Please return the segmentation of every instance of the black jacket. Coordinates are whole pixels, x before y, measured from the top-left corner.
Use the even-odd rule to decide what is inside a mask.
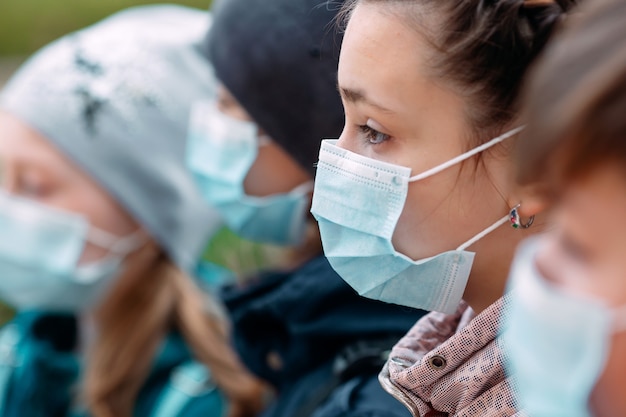
[[[324,256],[312,260],[294,272],[265,274],[245,287],[228,287],[224,289],[222,295],[233,321],[234,343],[243,361],[254,373],[273,384],[279,392],[279,402],[272,408],[276,411],[266,415],[274,417],[283,416],[296,417],[295,409],[303,405],[316,388],[324,385],[332,387],[328,395],[319,396],[320,404],[337,396],[343,383],[348,382],[339,377],[336,371],[338,359],[346,348],[357,343],[388,341],[389,347],[409,330],[425,312],[372,300],[360,296],[336,274]],[[364,389],[379,391],[380,396],[387,396],[378,385],[376,377],[380,368],[365,366],[350,375],[370,382],[362,382]],[[402,413],[404,407],[389,397],[391,407],[399,406]],[[380,399],[370,392],[371,402],[380,404]],[[397,416],[391,413],[375,415]]]

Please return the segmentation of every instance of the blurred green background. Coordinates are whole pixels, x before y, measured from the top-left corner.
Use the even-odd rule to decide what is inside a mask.
[[[166,2],[143,0],[0,0],[0,87],[10,75],[28,55],[55,39],[63,35],[94,23],[111,14],[122,9],[134,6],[150,4],[169,3],[179,4],[202,9],[208,9],[212,0],[175,0]]]
[[[0,0],[0,87],[26,57],[41,47],[63,35],[94,23],[119,10],[134,6],[150,4],[169,3],[180,4],[205,10],[209,8],[211,0],[183,0],[164,2],[143,0]],[[290,250],[252,243],[241,239],[227,229],[222,229],[209,244],[205,255],[206,259],[232,270],[240,279],[259,269],[279,267],[290,263]],[[0,324],[10,316],[12,311],[0,304]]]
[[[131,6],[160,3],[174,3],[204,9],[208,9],[211,0],[182,0],[166,2],[158,2],[145,0],[3,0],[0,3],[0,56],[22,56],[33,52],[40,47],[62,35],[93,23],[117,11]]]

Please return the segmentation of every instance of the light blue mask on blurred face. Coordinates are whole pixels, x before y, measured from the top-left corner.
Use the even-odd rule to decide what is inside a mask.
[[[254,123],[237,120],[222,113],[213,103],[204,102],[196,105],[193,111],[187,154],[188,166],[193,174],[205,199],[219,211],[229,228],[242,237],[251,240],[279,245],[298,245],[302,240],[305,233],[307,211],[313,183],[305,183],[288,193],[261,197],[247,196],[244,189],[244,181],[252,165],[257,158],[259,145],[258,130]]]
[[[536,237],[523,242],[518,250],[510,272],[509,285],[512,289],[510,310],[505,316],[502,336],[506,346],[507,369],[516,382],[516,392],[520,405],[531,417],[592,417],[588,404],[591,393],[606,364],[610,348],[611,337],[614,333],[626,331],[626,306],[614,311],[596,300],[571,294],[552,284],[541,275],[535,264],[535,258],[541,249],[541,239]]]
[[[59,210],[25,199],[0,192],[0,299],[19,309],[39,309],[76,312],[92,307],[99,301],[104,292],[121,272],[125,256],[138,248],[146,240],[142,234],[136,233],[123,238],[119,238],[91,226],[83,216]],[[100,261],[78,265],[87,242],[107,250],[110,254]]]
[[[471,271],[474,253],[465,249],[509,220],[507,215],[457,248],[426,259],[414,260],[396,251],[392,242],[392,236],[404,207],[410,183],[430,177],[512,136],[521,129],[517,128],[428,171],[411,177],[411,168],[388,163],[363,156],[338,147],[335,140],[324,140],[321,147],[311,210],[319,225],[324,252],[331,265],[339,275],[361,295],[374,299],[415,308],[451,314],[457,309]]]

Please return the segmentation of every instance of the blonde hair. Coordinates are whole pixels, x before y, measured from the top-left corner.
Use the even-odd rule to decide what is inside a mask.
[[[90,413],[96,417],[130,417],[139,391],[148,376],[158,347],[172,327],[178,329],[196,357],[211,369],[211,373],[217,384],[242,416],[260,410],[262,385],[246,371],[229,345],[226,321],[205,307],[202,294],[193,281],[152,245],[148,245],[132,256],[132,265],[117,282],[94,316],[97,333],[93,344],[90,348],[86,367],[83,396]]]

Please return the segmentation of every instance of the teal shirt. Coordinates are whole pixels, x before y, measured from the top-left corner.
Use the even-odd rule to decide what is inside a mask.
[[[88,413],[77,411],[75,401],[80,371],[80,362],[74,351],[78,336],[77,319],[71,315],[28,312],[19,314],[0,330],[0,416],[8,417],[88,417]],[[146,382],[139,393],[134,412],[134,417],[194,417],[198,416],[221,417],[225,415],[226,404],[223,397],[212,381],[208,369],[193,359],[181,336],[173,331],[165,340],[155,360],[153,368]]]

